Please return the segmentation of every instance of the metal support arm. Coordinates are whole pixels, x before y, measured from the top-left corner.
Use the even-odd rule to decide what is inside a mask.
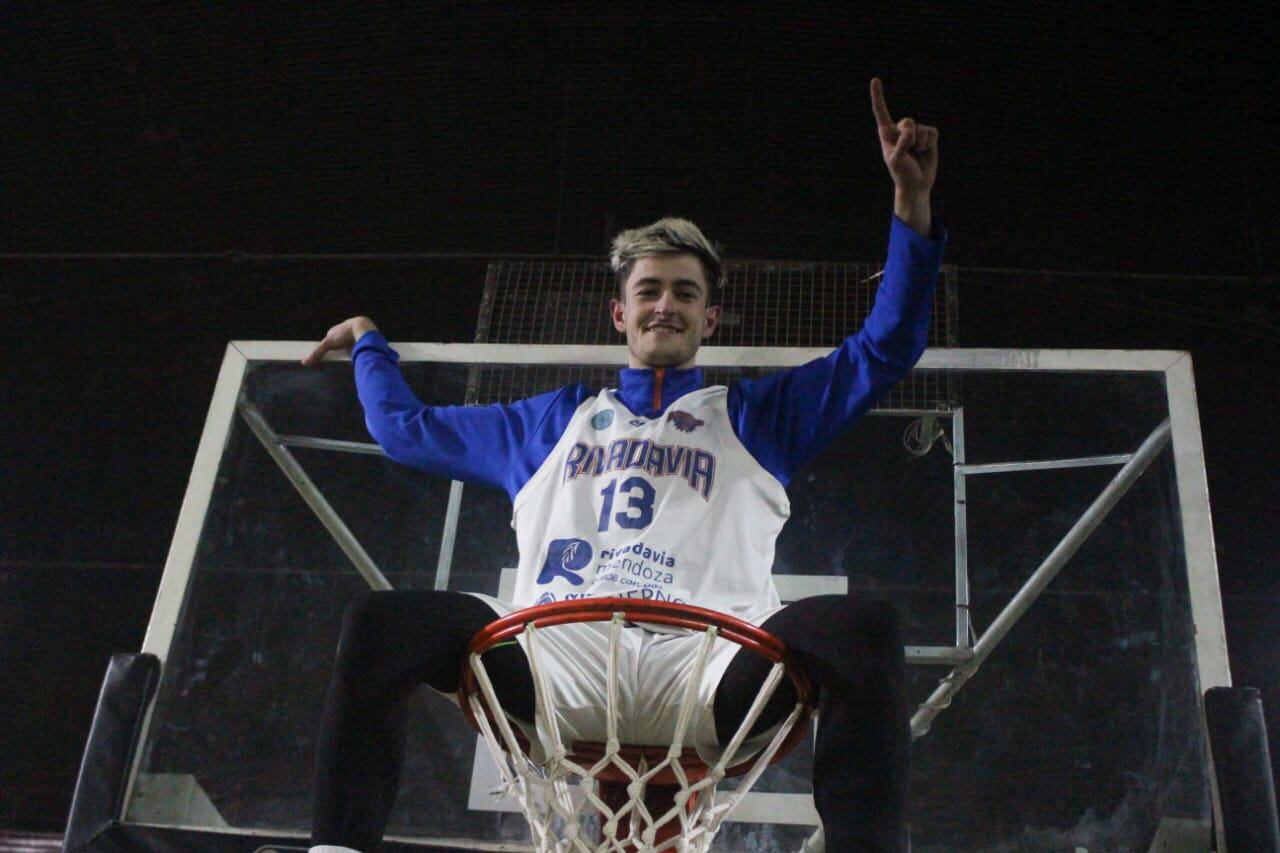
[[[392,588],[390,583],[288,449],[281,438],[268,425],[260,410],[242,394],[236,404],[242,417],[284,474],[352,562],[357,570],[374,590],[387,590]]]
[[[912,737],[920,737],[928,731],[934,718],[951,703],[953,697],[978,669],[994,649],[1039,596],[1170,440],[1171,428],[1167,419],[1149,436],[986,630],[974,645],[972,659],[951,671],[911,718]]]

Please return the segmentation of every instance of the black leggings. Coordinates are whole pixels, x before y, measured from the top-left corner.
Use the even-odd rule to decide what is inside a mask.
[[[459,592],[397,591],[363,593],[347,609],[319,734],[315,775],[312,843],[342,845],[370,853],[378,847],[397,793],[405,739],[405,702],[420,683],[446,693],[455,692],[469,640],[497,615],[481,600]],[[762,624],[796,654],[818,689],[818,722],[812,786],[829,851],[897,851],[905,849],[905,813],[910,743],[904,691],[903,652],[895,610],[884,602],[858,602],[844,596],[819,596],[792,603]],[[717,690],[713,708],[720,743],[727,742],[751,704],[770,666],[762,657],[744,650],[734,656]],[[522,650],[513,644],[490,651],[484,660],[504,709],[518,719],[534,719],[534,685]],[[796,701],[789,682],[783,681],[757,726],[762,729],[781,719]]]

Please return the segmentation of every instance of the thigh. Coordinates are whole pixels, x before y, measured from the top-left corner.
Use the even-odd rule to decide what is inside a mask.
[[[774,665],[763,656],[746,648],[739,648],[728,664],[714,694],[713,711],[716,738],[721,745],[726,745],[738,729]],[[795,705],[797,697],[790,680],[784,678],[778,685],[756,722],[749,731],[750,737],[759,734],[780,722]],[[767,620],[762,627],[769,628]]]
[[[802,599],[782,608],[760,626],[781,639],[805,668],[820,698],[822,690],[860,682],[869,672],[901,661],[902,649],[896,612],[890,603],[879,601],[860,601],[844,595],[827,595]],[[771,667],[766,658],[743,649],[735,655],[717,689],[714,707],[717,733],[722,742],[734,732],[754,700]],[[794,705],[797,698],[789,680],[783,680],[751,733],[757,733],[780,721]]]
[[[348,668],[355,678],[398,692],[423,683],[442,693],[455,693],[470,639],[498,615],[483,600],[467,594],[447,591],[392,590],[363,593],[348,606],[339,647],[339,665]],[[515,647],[496,649],[485,658],[500,695],[510,693],[519,710],[532,709],[532,688],[524,655]]]

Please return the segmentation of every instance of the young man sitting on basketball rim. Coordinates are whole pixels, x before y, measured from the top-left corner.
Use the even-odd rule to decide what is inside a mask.
[[[400,780],[404,701],[420,683],[454,694],[468,642],[478,629],[512,609],[569,597],[638,594],[615,555],[649,551],[654,570],[643,574],[644,594],[722,611],[762,626],[790,647],[817,687],[819,722],[813,765],[813,793],[829,851],[903,850],[910,738],[903,684],[903,648],[892,606],[824,595],[781,606],[771,576],[775,541],[790,511],[785,487],[792,476],[908,372],[925,349],[931,302],[946,237],[931,219],[930,195],[937,168],[937,129],[890,117],[877,79],[870,88],[884,159],[896,187],[885,275],[865,326],[824,359],[732,387],[705,387],[695,361],[698,347],[715,332],[720,313],[714,297],[724,278],[717,251],[691,222],[668,219],[618,235],[610,258],[621,289],[611,306],[613,324],[625,334],[630,355],[617,389],[596,392],[579,384],[504,406],[426,407],[413,396],[398,370],[397,357],[369,318],[355,317],[334,327],[304,363],[317,366],[327,351],[350,348],[369,431],[392,459],[445,477],[504,488],[511,498],[520,557],[513,603],[447,591],[396,591],[362,594],[347,610],[322,722],[317,759],[312,841],[317,851],[374,850],[380,842]],[[720,744],[733,734],[768,670],[764,658],[744,652],[722,658],[708,670],[707,720]],[[534,692],[521,647],[506,645],[485,657],[503,708],[520,720],[534,720]],[[784,682],[757,728],[777,722],[795,701]]]

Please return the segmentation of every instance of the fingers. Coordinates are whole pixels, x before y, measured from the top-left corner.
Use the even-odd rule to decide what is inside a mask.
[[[897,160],[908,152],[913,150],[917,142],[918,137],[917,128],[914,120],[907,118],[897,123],[898,138],[890,155],[890,159]]]
[[[916,129],[916,140],[912,149],[915,154],[923,154],[937,147],[938,133],[937,128],[932,126],[918,125]]]
[[[918,156],[936,150],[939,133],[936,127],[924,125],[917,125],[910,117],[897,122],[898,139],[890,154],[891,158],[897,159],[908,153]]]
[[[301,361],[303,365],[309,367],[319,366],[328,352],[336,350],[351,350],[363,334],[378,328],[369,317],[359,316],[348,319],[331,328],[316,348]]]
[[[893,129],[894,124],[884,98],[880,78],[872,78],[870,85],[870,91],[873,111],[879,128],[883,131],[887,128]]]
[[[343,323],[331,328],[326,334],[324,338],[309,355],[302,360],[303,367],[319,367],[327,353],[337,349],[348,348],[352,345],[344,340],[350,334],[345,334],[347,323]]]
[[[311,353],[302,360],[303,367],[317,367],[322,363],[324,356],[331,348],[326,340],[321,342]]]
[[[884,98],[882,82],[879,78],[872,78],[870,85],[870,90],[873,109],[881,136],[887,144],[893,146],[891,154],[896,157],[908,152],[922,154],[936,147],[938,138],[937,127],[915,124],[914,120],[907,118],[894,123]]]

